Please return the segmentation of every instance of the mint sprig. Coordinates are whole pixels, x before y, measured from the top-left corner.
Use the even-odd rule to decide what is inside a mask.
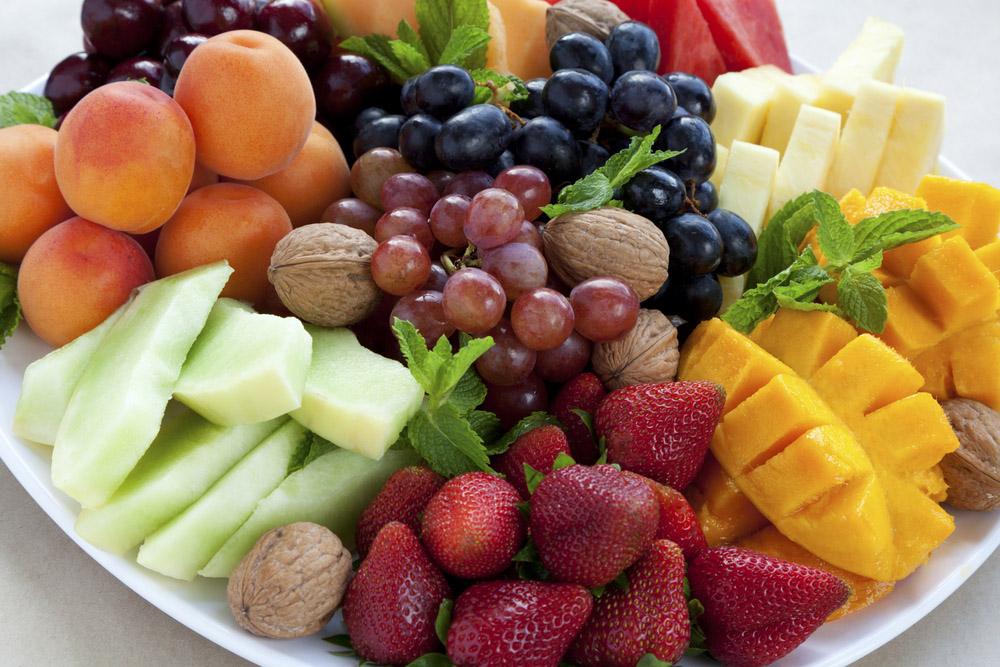
[[[744,296],[730,307],[721,318],[738,330],[747,334],[781,307],[803,310],[826,310],[837,314],[862,329],[875,333],[884,331],[887,319],[887,297],[881,282],[872,272],[881,266],[884,252],[908,243],[916,242],[960,227],[950,218],[942,213],[908,209],[892,211],[864,219],[852,226],[843,215],[836,200],[828,194],[814,190],[789,202],[771,218],[758,239],[758,260],[748,274]],[[815,224],[817,243],[828,262],[821,266],[811,247],[798,248]],[[825,285],[836,281],[837,305],[816,302],[819,291]]]
[[[33,124],[42,125],[50,128],[55,126],[57,120],[52,103],[46,97],[24,92],[11,91],[4,95],[0,95],[0,129],[22,124]]]
[[[15,330],[22,317],[22,313],[16,289],[17,279],[17,270],[0,261],[0,347]]]
[[[454,64],[471,70],[485,67],[487,45],[491,38],[489,31],[489,12],[486,0],[416,0],[415,13],[418,24],[417,31],[403,18],[397,28],[397,39],[378,34],[350,37],[339,44],[342,48],[369,56],[383,67],[399,82],[420,74],[435,65]]]
[[[606,206],[622,207],[622,203],[614,199],[614,190],[628,182],[639,172],[646,168],[680,154],[684,151],[667,151],[653,150],[653,145],[661,130],[659,124],[648,135],[632,137],[628,147],[610,157],[603,166],[560,191],[556,204],[545,205],[540,209],[547,215],[552,218],[567,212],[592,210]]]

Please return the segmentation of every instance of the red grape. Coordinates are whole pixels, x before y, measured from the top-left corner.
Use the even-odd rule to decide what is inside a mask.
[[[381,198],[384,210],[388,211],[396,208],[407,207],[415,208],[428,214],[439,196],[436,186],[424,175],[416,173],[405,172],[396,174],[387,179],[381,187]]]
[[[498,247],[486,251],[483,260],[482,268],[499,280],[509,301],[513,301],[526,291],[541,287],[546,283],[548,271],[545,259],[539,250],[530,245],[522,243],[507,243]]]
[[[570,299],[575,315],[575,330],[593,342],[610,342],[624,335],[636,324],[639,307],[639,299],[632,287],[620,279],[611,277],[596,277],[585,280],[574,287],[570,293]]]
[[[535,372],[541,378],[549,382],[566,382],[585,370],[589,363],[593,344],[574,330],[563,344],[553,349],[537,352]]]
[[[530,290],[521,295],[514,303],[511,314],[511,318],[514,330],[520,340],[527,346],[536,350],[549,350],[561,346],[574,330],[574,312],[569,300],[561,294],[553,290],[542,287]]]
[[[454,172],[443,170],[434,170],[424,175],[434,184],[437,189],[440,196],[444,196],[446,188],[454,178],[455,176]]]
[[[523,208],[517,198],[507,191],[496,188],[488,188],[474,195],[466,212],[464,230],[466,237],[480,249],[493,248],[508,242],[519,233],[524,217]]]
[[[552,193],[551,186],[548,178],[542,170],[530,165],[515,165],[500,172],[494,181],[493,186],[507,190],[516,196],[520,201],[524,209],[526,221],[534,221],[541,213],[541,207],[550,204]]]
[[[475,361],[476,368],[483,380],[494,384],[508,386],[524,381],[534,368],[537,353],[519,341],[513,330],[510,320],[504,318],[486,334],[493,338],[495,344]]]
[[[443,265],[436,261],[431,263],[429,278],[421,288],[422,289],[442,292],[449,276]]]
[[[543,241],[537,225],[535,223],[525,220],[522,224],[518,234],[509,243],[524,243],[532,246],[541,252],[543,249]]]
[[[383,291],[399,296],[407,294],[422,286],[428,279],[431,269],[431,261],[426,249],[419,241],[411,236],[399,236],[391,237],[380,243],[373,252],[371,259],[371,271],[374,281]]]
[[[350,173],[350,183],[351,189],[355,196],[374,207],[385,210],[381,198],[381,187],[393,175],[404,172],[411,172],[412,168],[397,150],[385,147],[378,147],[370,150],[361,155],[352,165]]]
[[[381,211],[359,199],[353,198],[342,198],[334,202],[326,209],[319,221],[345,225],[364,231],[374,238],[376,225],[382,215]]]
[[[458,194],[452,194],[444,196],[435,203],[430,212],[429,221],[430,227],[436,239],[448,247],[465,247],[469,242],[463,230],[465,215],[471,201],[470,197]]]
[[[374,239],[380,243],[393,236],[403,235],[415,237],[429,253],[434,244],[434,237],[428,224],[426,215],[418,209],[404,207],[390,210],[381,216],[376,225]]]
[[[508,430],[514,427],[520,420],[534,412],[547,410],[549,397],[545,382],[535,374],[530,374],[523,382],[510,386],[506,386],[487,383],[487,397],[480,408],[495,413],[499,419],[501,427]]]
[[[499,322],[505,312],[506,300],[502,286],[493,276],[477,268],[463,268],[452,275],[447,281],[444,291],[444,311],[447,318],[457,329],[474,335],[486,333]]]
[[[445,317],[443,306],[443,296],[440,292],[425,290],[420,290],[408,294],[400,298],[392,310],[388,322],[390,326],[396,318],[408,321],[420,332],[429,348],[434,346],[441,336],[449,336],[455,331],[455,327]]]
[[[463,171],[454,176],[445,188],[444,194],[462,194],[471,198],[479,192],[491,186],[494,178],[487,173],[482,171]]]

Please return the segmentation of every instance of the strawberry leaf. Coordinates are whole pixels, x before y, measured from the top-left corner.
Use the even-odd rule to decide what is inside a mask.
[[[409,663],[406,667],[453,667],[453,664],[447,655],[439,653],[428,653]]]
[[[569,455],[564,452],[560,452],[553,463],[552,470],[556,470],[576,464],[575,460]]]
[[[526,480],[526,484],[529,494],[533,494],[538,485],[544,478],[544,474],[534,468],[526,462],[523,462],[523,466]]]
[[[323,641],[330,643],[334,645],[349,649],[353,652],[354,648],[350,636],[347,634],[341,634],[323,638]]]
[[[636,663],[636,667],[672,667],[674,663],[661,660],[651,653],[647,653]]]
[[[454,601],[446,597],[440,604],[438,614],[435,623],[435,629],[437,636],[443,645],[447,644],[448,631],[451,625],[452,613]]]
[[[508,449],[518,437],[540,426],[547,425],[553,425],[563,428],[557,419],[549,413],[543,412],[534,412],[525,417],[521,420],[499,440],[489,445],[488,449],[492,455],[502,453]]]

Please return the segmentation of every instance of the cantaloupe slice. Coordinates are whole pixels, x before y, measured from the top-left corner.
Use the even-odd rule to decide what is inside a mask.
[[[551,73],[545,36],[546,13],[550,5],[544,0],[488,0],[498,10],[499,20],[496,19],[491,8],[491,34],[495,36],[491,43],[491,49],[497,34],[503,32],[503,44],[494,57],[494,64],[499,64],[496,59],[502,50],[508,70],[524,80],[540,77],[549,77]],[[494,30],[495,23],[499,29]]]

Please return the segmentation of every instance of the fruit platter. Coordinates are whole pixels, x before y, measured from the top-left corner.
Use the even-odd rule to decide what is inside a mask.
[[[177,665],[243,659],[262,665],[838,665],[888,659],[932,642],[944,658],[987,660],[989,643],[949,629],[957,599],[983,609],[967,579],[993,584],[1000,528],[1000,190],[948,162],[945,106],[964,103],[900,64],[915,47],[909,24],[860,13],[826,53],[803,48],[815,66],[791,54],[803,16],[780,2],[589,0],[83,0],[73,30],[84,46],[0,101],[0,443],[5,489],[29,497],[81,551],[59,557],[100,578],[110,574],[153,606],[144,611],[161,652],[182,641]],[[14,662],[32,659],[17,612],[3,605],[14,626]],[[988,614],[972,614],[981,637],[996,633]],[[8,572],[20,543],[0,551],[0,576]],[[103,635],[51,614],[71,634]],[[119,649],[98,647],[92,661],[115,660]],[[165,663],[145,647],[132,661]],[[15,581],[16,591],[52,593]]]

